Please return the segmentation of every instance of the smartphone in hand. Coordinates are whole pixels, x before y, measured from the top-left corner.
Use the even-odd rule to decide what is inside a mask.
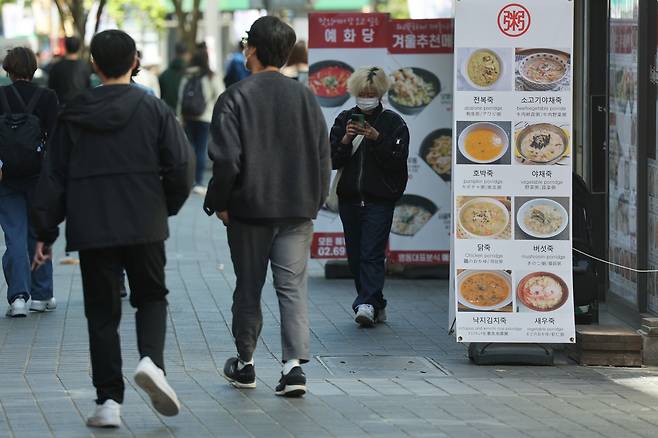
[[[365,125],[365,115],[363,114],[355,113],[350,116],[350,119],[352,122],[360,127],[364,127]]]

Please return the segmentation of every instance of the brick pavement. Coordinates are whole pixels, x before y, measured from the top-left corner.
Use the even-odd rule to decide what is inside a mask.
[[[312,262],[310,285],[311,291],[312,350],[316,357],[306,368],[310,393],[302,400],[283,400],[273,395],[280,368],[278,308],[271,282],[267,285],[263,297],[265,325],[256,358],[258,389],[239,391],[227,385],[220,373],[224,360],[235,352],[229,332],[231,293],[234,282],[225,235],[217,220],[201,214],[201,199],[193,197],[179,217],[172,219],[172,237],[168,244],[167,280],[171,291],[167,351],[168,375],[183,404],[181,415],[172,419],[157,416],[129,378],[123,413],[124,427],[115,431],[86,429],[83,420],[92,407],[94,395],[89,376],[86,325],[83,314],[80,276],[76,266],[56,266],[55,280],[58,311],[19,319],[0,318],[0,437],[71,437],[106,436],[187,437],[222,436],[231,437],[350,436],[517,437],[658,437],[658,370],[587,368],[565,363],[552,367],[480,367],[469,364],[464,348],[446,334],[448,302],[446,281],[389,280],[386,291],[389,302],[389,323],[372,330],[359,329],[351,319],[352,282],[324,280],[320,263]],[[124,368],[129,377],[137,362],[132,310],[126,301],[121,331],[124,348]],[[0,280],[0,293],[5,295],[5,283]]]

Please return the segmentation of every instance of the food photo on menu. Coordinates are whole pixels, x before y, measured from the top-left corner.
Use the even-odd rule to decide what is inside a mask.
[[[515,217],[516,219],[515,240],[536,240],[540,239],[561,240],[569,240],[569,197],[563,197],[539,198],[534,197],[516,197],[514,202],[516,211]]]
[[[402,114],[407,115],[415,115],[423,111],[441,92],[441,84],[439,78],[433,73],[426,69],[415,67],[405,67],[395,71],[390,75],[391,81],[391,87],[388,93],[388,100],[392,107]]]
[[[425,137],[421,143],[419,150],[419,156],[441,179],[447,182],[451,181],[452,165],[452,128],[441,128],[433,131]]]
[[[513,292],[511,271],[497,270],[458,270],[457,277],[457,287],[458,311],[463,312],[514,312],[513,299]]]
[[[520,273],[521,280],[518,283],[516,296],[517,308],[517,312],[550,312],[558,310],[567,302],[569,294],[569,289],[566,283],[562,277],[554,273],[548,272],[532,272],[528,273]]]
[[[350,96],[347,89],[347,81],[354,71],[354,68],[344,62],[336,60],[324,60],[312,64],[309,68],[309,87],[318,99],[318,103],[323,107],[338,107],[343,105],[349,100]]]
[[[456,200],[457,212],[457,232],[456,237],[459,239],[487,239],[512,240],[511,211],[511,197],[484,197],[458,196]]]
[[[457,50],[457,66],[458,70],[457,81],[457,89],[460,91],[511,91],[513,88],[513,80],[514,76],[513,65],[514,54],[513,49],[503,48],[461,48]]]
[[[540,165],[567,164],[567,161],[570,157],[570,151],[569,126],[559,126],[549,123],[536,123],[520,122],[515,125],[515,159],[518,163],[530,165]]]
[[[405,194],[397,203],[394,210],[391,233],[400,236],[414,237],[426,225],[439,210],[435,203],[425,197],[409,194]]]
[[[511,129],[511,122],[491,122],[487,121],[471,122],[457,121],[457,128],[458,134],[457,141],[457,164],[486,164],[507,165],[511,164],[511,151],[510,147]]]
[[[570,71],[571,56],[568,50],[564,49],[536,48],[516,48],[516,58],[515,87],[516,91],[569,91],[571,82]]]

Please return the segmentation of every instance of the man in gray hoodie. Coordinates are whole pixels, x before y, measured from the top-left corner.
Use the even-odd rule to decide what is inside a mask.
[[[284,368],[275,394],[290,397],[302,396],[306,391],[306,379],[300,365],[309,360],[309,327],[307,303],[307,259],[313,230],[312,221],[327,197],[331,168],[330,149],[326,124],[314,95],[303,85],[282,75],[279,70],[285,63],[297,37],[292,28],[277,18],[269,16],[260,18],[251,27],[245,49],[246,65],[253,74],[228,89],[219,99],[215,107],[211,127],[209,153],[213,163],[213,178],[209,185],[205,206],[207,214],[216,214],[228,228],[228,239],[237,280],[233,300],[233,317],[232,330],[239,356],[227,360],[224,371],[225,376],[235,387],[252,388],[256,385],[253,355],[263,324],[260,300],[269,262],[272,268],[280,309]]]

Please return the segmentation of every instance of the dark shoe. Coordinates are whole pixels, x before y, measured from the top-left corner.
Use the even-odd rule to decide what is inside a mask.
[[[297,366],[292,369],[288,374],[282,376],[275,390],[276,395],[287,397],[302,397],[306,392],[306,377],[301,367]]]
[[[120,297],[122,298],[126,298],[128,295],[127,290],[124,283],[120,287]]]
[[[256,379],[254,366],[250,364],[246,365],[239,371],[238,368],[239,359],[235,357],[227,360],[224,369],[224,376],[231,384],[237,388],[256,388]]]

